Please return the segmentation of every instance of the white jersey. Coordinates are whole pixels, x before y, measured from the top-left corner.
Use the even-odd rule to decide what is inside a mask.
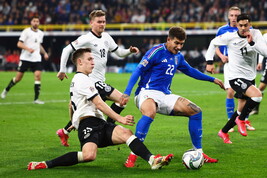
[[[77,130],[80,122],[80,118],[86,116],[92,116],[105,120],[102,112],[96,108],[95,104],[89,99],[91,99],[97,95],[98,95],[98,91],[95,87],[94,82],[86,75],[82,73],[79,73],[75,74],[72,80],[70,88],[70,92],[71,98],[72,108],[74,112],[72,118],[72,123]]]
[[[82,35],[76,40],[71,43],[71,44],[74,48],[76,50],[80,48],[91,48],[92,54],[94,58],[95,64],[94,68],[92,72],[89,76],[96,82],[97,81],[105,81],[106,66],[108,53],[110,51],[115,51],[118,47],[118,46],[113,39],[108,33],[104,32],[102,33],[101,37],[97,36],[93,33],[90,30],[90,32],[84,35]]]
[[[23,30],[19,39],[19,41],[21,41],[28,47],[34,49],[34,51],[35,52],[31,53],[26,50],[22,49],[20,57],[20,60],[32,62],[41,62],[40,46],[43,41],[44,34],[41,30],[33,31],[30,27]]]
[[[226,33],[215,38],[211,42],[207,51],[206,56],[206,61],[212,61],[215,53],[215,49],[217,46],[226,45],[228,50],[228,58],[229,76],[228,74],[229,80],[239,78],[243,78],[249,80],[254,80],[256,76],[257,53],[264,55],[262,56],[267,56],[267,46],[262,35],[260,31],[256,29],[250,29],[252,36],[253,41],[255,44],[251,46],[247,41],[248,40],[244,37],[239,36],[238,32]]]
[[[264,58],[264,56],[260,55],[259,56],[259,63],[262,63]],[[267,45],[267,34],[266,32],[263,36],[265,40],[265,41]],[[267,61],[266,59],[265,68],[266,70],[267,68]]]

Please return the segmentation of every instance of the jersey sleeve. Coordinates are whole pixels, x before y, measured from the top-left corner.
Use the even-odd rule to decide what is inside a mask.
[[[178,66],[177,65],[177,70],[179,70],[185,74],[189,76],[198,80],[208,81],[212,82],[216,79],[215,78],[207,75],[192,67],[186,62],[183,56],[180,57],[180,62]]]
[[[229,37],[229,33],[226,33],[222,35],[216,37],[211,41],[207,51],[206,54],[205,59],[206,57],[206,61],[213,61],[213,59],[215,52],[216,47],[221,46],[227,46]]]
[[[26,40],[27,36],[27,29],[24,29],[21,34],[19,38],[19,42],[20,41],[24,42]]]
[[[259,30],[255,30],[255,35],[253,40],[255,44],[253,45],[252,46],[253,49],[261,55],[265,56],[266,58],[267,56],[267,46],[266,42],[261,33]]]
[[[109,48],[110,53],[111,52],[115,51],[118,47],[118,46],[112,37],[107,33],[106,33],[108,38]]]

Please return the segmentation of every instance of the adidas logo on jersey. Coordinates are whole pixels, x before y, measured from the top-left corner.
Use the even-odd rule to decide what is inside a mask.
[[[162,60],[162,62],[167,62],[167,59],[163,59],[165,60]]]

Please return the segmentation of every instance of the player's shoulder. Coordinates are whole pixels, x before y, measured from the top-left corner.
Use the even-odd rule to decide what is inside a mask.
[[[166,49],[163,43],[161,44],[156,45],[149,50],[148,49],[147,56],[148,58],[152,58],[153,56],[161,54],[163,51],[164,53]]]

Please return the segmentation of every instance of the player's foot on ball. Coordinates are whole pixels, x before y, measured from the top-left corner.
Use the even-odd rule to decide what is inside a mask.
[[[136,161],[138,156],[134,154],[130,153],[130,154],[127,159],[125,163],[124,162],[124,166],[130,168],[130,167],[134,167]]]
[[[244,120],[240,120],[238,115],[235,121],[238,127],[238,132],[243,136],[247,136],[246,126],[245,125],[245,121]]]
[[[45,162],[44,161],[42,162],[30,162],[28,165],[28,169],[27,167],[28,170],[43,169],[48,168]]]
[[[217,163],[218,161],[218,159],[216,159],[212,158],[207,155],[203,153],[202,153],[204,157],[204,162],[207,163]]]
[[[58,129],[60,130],[57,130],[56,134],[57,134],[61,141],[61,144],[64,146],[68,147],[69,146],[68,141],[69,136],[66,134],[65,134],[63,129]]]
[[[224,142],[224,143],[231,144],[233,143],[230,141],[229,134],[227,133],[223,133],[221,129],[218,133],[218,136],[222,138]]]
[[[152,171],[153,170],[157,169],[161,169],[163,166],[168,165],[173,157],[173,154],[168,154],[170,155],[164,156],[158,155],[154,157],[154,160],[151,166]]]

